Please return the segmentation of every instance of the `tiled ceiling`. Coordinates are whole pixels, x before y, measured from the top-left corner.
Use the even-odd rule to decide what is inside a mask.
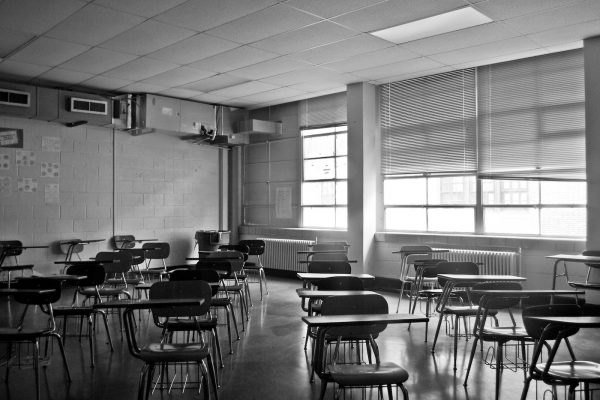
[[[379,84],[452,70],[582,47],[583,38],[600,35],[600,0],[226,0],[0,0],[0,79],[110,94],[145,92],[237,107],[255,108],[343,91],[348,83],[362,82]],[[470,5],[492,19],[491,23],[397,45],[371,35],[373,31],[458,9]]]

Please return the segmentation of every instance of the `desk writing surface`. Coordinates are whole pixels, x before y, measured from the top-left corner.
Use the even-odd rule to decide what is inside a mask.
[[[583,327],[600,327],[600,317],[590,316],[530,316],[530,318],[555,324],[566,325],[571,325]]]
[[[384,323],[388,324],[401,323],[409,323],[428,322],[430,318],[411,314],[351,314],[353,315],[303,316],[302,319],[307,325],[314,327],[330,327],[337,326],[360,325],[367,325],[377,323]]]
[[[439,274],[438,277],[444,279],[448,281],[457,282],[470,282],[477,283],[475,282],[494,281],[523,281],[527,278],[511,275],[474,275],[452,274]]]
[[[18,294],[33,294],[37,295],[48,294],[56,291],[54,290],[56,289],[25,289],[5,288],[1,288],[0,291],[0,296],[10,296]]]
[[[581,262],[596,263],[600,263],[600,256],[594,256],[578,254],[557,254],[555,255],[546,256],[546,258],[553,259],[561,261]]]
[[[303,273],[301,272],[296,274],[298,278],[304,280],[320,280],[332,277],[348,276],[357,277],[361,279],[375,279],[374,275],[366,274],[347,274],[325,273]]]
[[[359,295],[366,295],[377,294],[376,292],[364,290],[319,290],[301,289],[297,291],[298,296],[302,298],[309,298],[316,299],[329,297],[336,296]]]
[[[139,309],[158,307],[185,306],[203,305],[205,299],[163,299],[143,300],[125,299],[123,300],[114,300],[96,304],[95,303],[92,307],[96,309],[109,308],[116,308]]]
[[[531,290],[523,289],[525,290],[480,290],[476,289],[471,291],[471,293],[483,295],[495,295],[500,296],[504,295],[509,296],[520,296],[543,295],[584,295],[586,291],[576,290],[553,290],[549,289]]]
[[[393,251],[392,254],[400,254],[404,255],[419,254],[430,254],[443,253],[447,253],[451,250],[447,249],[433,249],[429,250],[401,250]]]

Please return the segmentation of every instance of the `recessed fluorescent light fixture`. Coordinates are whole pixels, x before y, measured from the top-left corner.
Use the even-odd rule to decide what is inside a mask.
[[[371,34],[391,42],[398,44],[446,33],[479,25],[494,21],[493,20],[471,7],[467,7],[437,15],[419,20],[373,32]]]

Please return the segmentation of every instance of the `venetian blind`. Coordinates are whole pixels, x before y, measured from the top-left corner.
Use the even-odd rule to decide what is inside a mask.
[[[565,179],[585,179],[585,114],[583,54],[581,50],[570,51],[486,66],[478,68],[479,148],[479,175],[484,178]]]
[[[303,100],[299,102],[299,124],[301,128],[310,127],[314,127],[346,123],[347,117],[347,109],[346,92],[342,92],[329,95]]]
[[[476,173],[476,76],[475,69],[462,70],[386,84],[380,87],[380,111],[382,135],[382,175],[431,175]]]

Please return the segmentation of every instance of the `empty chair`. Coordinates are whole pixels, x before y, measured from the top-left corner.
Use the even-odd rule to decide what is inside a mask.
[[[481,296],[473,295],[474,300],[478,305],[478,309],[475,320],[473,331],[474,340],[472,346],[464,384],[466,387],[478,341],[495,343],[495,370],[496,374],[495,389],[495,398],[499,399],[500,392],[501,374],[504,367],[504,345],[511,341],[519,342],[520,346],[524,370],[526,367],[526,358],[525,341],[531,340],[528,335],[524,327],[517,325],[511,309],[517,307],[520,302],[520,296],[508,295],[485,295]],[[521,284],[514,282],[485,282],[473,286],[472,290],[505,290],[518,291],[522,290]],[[511,323],[507,325],[499,326],[497,319],[495,326],[485,326],[487,318],[501,310],[505,310],[509,314]]]
[[[430,246],[422,245],[412,245],[410,246],[402,246],[400,250],[401,257],[400,264],[400,271],[399,278],[401,287],[396,312],[398,312],[403,297],[404,291],[407,285],[412,285],[415,281],[415,277],[410,274],[410,265],[416,260],[431,259],[432,249]],[[409,308],[410,310],[410,303]]]
[[[105,274],[104,269],[100,263],[83,263],[79,264],[75,263],[67,268],[66,273],[72,275],[86,276],[85,279],[77,281],[66,281],[65,283],[76,287],[71,304],[67,306],[58,306],[54,307],[54,316],[63,318],[63,342],[66,337],[67,321],[69,317],[79,317],[82,323],[85,318],[88,324],[88,329],[87,333],[90,350],[91,366],[95,367],[95,352],[94,348],[95,334],[95,326],[96,316],[100,315],[102,317],[109,344],[112,352],[114,351],[106,314],[104,311],[96,309],[90,306],[86,306],[77,301],[78,294],[86,288],[97,291],[99,285],[103,283],[105,279]],[[80,337],[81,335],[81,323],[80,325]]]
[[[260,294],[260,299],[262,302],[263,296],[263,283],[264,285],[264,291],[268,296],[268,289],[266,276],[262,262],[261,256],[264,254],[266,245],[265,240],[256,239],[251,240],[241,240],[238,244],[246,245],[249,250],[248,252],[249,258],[244,265],[244,270],[251,275],[253,273],[258,275],[257,280],[259,284]],[[250,260],[251,256],[254,260]]]
[[[25,305],[25,309],[22,316],[17,326],[8,325],[0,327],[0,342],[8,343],[7,360],[11,358],[14,344],[31,343],[33,350],[32,362],[35,375],[36,399],[40,400],[39,342],[41,338],[55,338],[59,346],[68,381],[72,381],[61,337],[57,331],[52,304],[59,300],[61,293],[61,285],[60,281],[39,278],[21,279],[13,285],[15,289],[29,289],[48,290],[40,293],[29,292],[22,294],[14,294],[15,301]],[[47,320],[42,323],[41,318],[43,314],[37,315],[37,318],[25,318],[39,311],[47,315]],[[10,364],[6,362],[6,381],[8,381]]]
[[[351,274],[351,265],[346,261],[313,261],[308,264],[307,269],[309,273],[318,273],[341,274]]]
[[[144,282],[144,277],[142,274],[140,266],[145,263],[145,250],[140,248],[133,248],[129,249],[123,249],[118,252],[129,254],[131,257],[130,267],[129,271],[125,272],[125,281],[127,285],[137,285]]]
[[[167,260],[170,254],[170,244],[166,242],[150,242],[148,243],[143,243],[142,248],[145,252],[145,258],[146,262],[145,269],[142,269],[142,275],[153,280],[157,277],[161,281],[167,274],[166,258]],[[156,266],[152,266],[153,260],[159,260],[162,265]]]
[[[538,380],[553,386],[568,386],[568,400],[575,400],[575,389],[582,383],[584,384],[585,398],[590,398],[589,384],[600,384],[600,364],[591,361],[577,360],[569,341],[569,337],[577,333],[579,328],[575,326],[561,328],[549,326],[547,322],[530,318],[537,316],[581,316],[582,312],[578,305],[570,304],[555,304],[530,307],[525,309],[522,314],[524,324],[528,334],[537,342],[530,363],[522,394],[521,400],[526,399],[531,380]],[[561,341],[565,341],[570,359],[565,361],[555,361],[555,356],[560,347]],[[543,348],[550,350],[548,356],[542,359]],[[552,347],[546,341],[556,341]]]
[[[21,275],[25,270],[31,271],[35,266],[31,264],[27,264],[19,265],[18,256],[22,254],[23,250],[22,242],[18,240],[9,240],[5,241],[0,241],[0,273],[5,272],[7,275],[8,288],[11,286],[12,278],[12,272],[21,271]],[[13,265],[8,265],[6,261],[9,257],[13,257]]]
[[[565,269],[565,273],[567,280],[568,285],[574,288],[583,289],[600,289],[600,282],[590,282],[590,276],[593,269],[600,269],[600,264],[586,264],[587,268],[586,277],[585,281],[581,282],[577,281],[571,281],[566,273],[566,266]],[[582,255],[587,256],[600,256],[600,250],[586,250],[582,252]]]

